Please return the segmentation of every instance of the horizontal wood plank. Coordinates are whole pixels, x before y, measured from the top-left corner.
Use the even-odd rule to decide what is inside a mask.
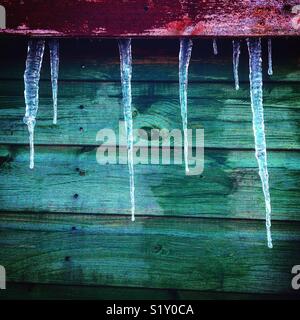
[[[18,211],[82,213],[97,214],[129,214],[130,208],[128,169],[126,164],[99,165],[96,160],[97,147],[58,147],[48,146],[36,148],[36,165],[34,170],[29,170],[29,149],[22,146],[8,146],[1,146],[0,195],[1,210]],[[136,205],[137,215],[187,216],[264,219],[264,201],[255,157],[253,151],[205,150],[204,172],[200,175],[186,176],[183,165],[151,165],[147,164],[135,166],[136,176]],[[273,219],[290,220],[299,220],[300,189],[299,162],[299,152],[270,152],[268,157],[273,215]],[[125,149],[118,160],[125,160],[127,154]]]
[[[23,282],[82,285],[103,285],[135,287],[184,289],[223,292],[269,293],[283,294],[287,293],[296,294],[291,288],[291,267],[299,263],[300,223],[273,223],[274,247],[271,251],[266,245],[265,231],[261,223],[254,221],[242,221],[198,219],[139,218],[134,224],[126,218],[65,215],[0,214],[0,239],[1,251],[0,264],[6,266],[8,281],[13,282]]]
[[[50,37],[76,37],[80,36],[91,37],[163,37],[186,36],[250,36],[267,35],[278,36],[299,35],[300,24],[298,20],[297,11],[293,8],[298,2],[294,0],[275,0],[264,3],[258,0],[247,2],[240,0],[233,1],[225,0],[221,2],[214,0],[191,0],[187,2],[180,0],[158,0],[141,1],[137,0],[123,1],[115,1],[113,5],[110,0],[82,0],[78,1],[62,0],[52,1],[48,0],[38,1],[29,0],[21,3],[14,0],[2,0],[2,5],[6,8],[7,20],[7,29],[0,29],[0,34],[11,34]]]
[[[137,288],[101,286],[86,286],[82,285],[78,286],[70,285],[63,285],[24,283],[20,283],[8,282],[5,290],[0,290],[0,300],[8,300],[12,299],[23,300],[99,300],[165,300],[180,299],[181,294],[189,296],[189,291],[182,291],[178,290]],[[203,299],[211,297],[221,298],[225,294],[219,293],[212,293],[208,294],[199,292],[192,291],[191,297],[197,296]],[[250,294],[229,294],[229,297],[244,298],[251,296],[257,296]],[[270,295],[273,297],[277,295]]]
[[[121,140],[116,142],[120,145],[126,144],[125,134],[124,130],[119,131],[119,121],[123,121],[122,100],[121,89],[119,83],[60,82],[59,91],[58,122],[56,126],[52,124],[53,112],[50,83],[41,82],[40,102],[35,137],[36,144],[77,145],[100,145],[96,138],[98,131],[104,128],[113,130],[118,138],[121,134]],[[248,85],[243,84],[237,93],[230,84],[199,84],[191,83],[189,87],[188,114],[188,127],[193,130],[193,145],[195,146],[196,129],[204,129],[205,147],[231,149],[229,148],[254,149],[254,142],[252,124],[252,118]],[[300,149],[300,111],[300,84],[269,84],[265,84],[264,91],[265,115],[267,147],[273,149]],[[140,139],[139,144],[147,146],[151,140],[150,135],[151,129],[166,129],[170,131],[174,129],[182,129],[178,92],[178,85],[173,83],[136,83],[133,87],[133,112],[135,129],[144,129],[148,134],[148,140],[145,136]],[[0,143],[28,144],[28,134],[26,125],[22,121],[25,112],[23,92],[23,83],[19,81],[0,81]],[[175,146],[182,146],[182,141],[176,141]],[[123,123],[120,128],[125,128]]]
[[[120,82],[120,71],[118,46],[116,40],[93,41],[85,40],[60,40],[60,80],[113,81]],[[136,40],[132,42],[133,66],[133,83],[141,81],[178,82],[178,64],[179,40]],[[232,43],[230,39],[217,41],[219,53],[216,57],[213,53],[212,40],[194,40],[193,50],[189,70],[189,82],[230,82],[233,86],[232,57]],[[273,60],[274,74],[270,77],[267,73],[267,41],[263,40],[263,60],[264,82],[284,81],[289,82],[300,82],[300,48],[298,39],[281,40],[273,39]],[[27,50],[27,42],[23,40],[7,39],[0,39],[1,48],[0,57],[0,79],[18,79],[23,80]],[[242,41],[239,73],[241,81],[249,81],[248,53],[246,42]],[[50,80],[49,59],[48,47],[46,48],[42,71],[42,79]],[[285,48],[284,55],[281,48]]]
[[[193,300],[284,300],[297,299],[297,295],[293,294],[261,294],[221,292],[209,291],[177,290],[179,289],[155,289],[139,288],[96,286],[83,286],[46,284],[26,283],[18,283],[8,282],[6,290],[0,290],[0,300],[108,300]]]

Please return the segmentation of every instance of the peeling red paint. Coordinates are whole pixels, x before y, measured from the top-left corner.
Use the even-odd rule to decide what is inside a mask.
[[[176,34],[183,34],[190,28],[192,24],[192,21],[188,16],[184,16],[181,20],[178,20],[170,22],[166,25],[166,29],[170,32]]]
[[[300,6],[300,0],[238,0],[234,1],[230,0],[140,0],[30,0],[23,1],[15,0],[2,0],[1,4],[6,8],[7,16],[7,30],[0,30],[0,34],[12,34],[38,36],[81,37],[154,37],[191,36],[276,36],[285,35],[296,36],[300,35],[299,20]]]
[[[194,28],[193,33],[192,31],[192,35],[197,36],[195,35],[203,34],[204,32],[206,27],[205,26],[202,22],[199,22]]]

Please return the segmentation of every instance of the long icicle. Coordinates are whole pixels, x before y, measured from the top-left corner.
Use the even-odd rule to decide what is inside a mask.
[[[214,55],[218,55],[218,51],[217,40],[215,39],[213,39],[213,49]]]
[[[131,217],[132,221],[135,221],[135,194],[134,173],[133,150],[133,139],[134,141],[133,132],[132,105],[131,87],[132,69],[131,39],[122,39],[118,41],[120,54],[120,64],[121,76],[123,99],[123,103],[125,124],[125,128],[127,139],[127,144],[128,162],[130,181],[130,187],[131,209]]]
[[[50,55],[51,78],[52,86],[53,106],[53,124],[57,124],[57,103],[58,87],[58,83],[59,63],[59,42],[57,39],[53,39],[49,41]]]
[[[269,248],[273,248],[271,234],[271,205],[269,189],[269,182],[267,164],[267,158],[265,134],[263,104],[263,94],[262,67],[261,44],[261,39],[259,38],[247,39],[249,55],[249,67],[250,71],[249,75],[250,83],[251,106],[253,115],[253,128],[255,140],[255,144],[256,156],[259,168],[259,174],[262,182],[262,186],[265,200],[266,214],[266,225],[268,245]]]
[[[191,39],[182,38],[180,41],[179,64],[179,88],[180,98],[181,114],[183,126],[184,138],[184,151],[185,167],[186,173],[189,173],[188,160],[188,148],[189,150],[188,142],[187,119],[187,97],[188,75],[188,69],[191,56],[193,43]]]
[[[273,75],[272,54],[272,40],[270,39],[268,39],[268,75]]]
[[[234,40],[232,41],[233,49],[233,70],[235,85],[235,89],[238,90],[239,90],[239,72],[238,74],[239,68],[240,48],[240,40]]]
[[[25,89],[24,94],[25,98],[26,110],[25,116],[23,119],[24,123],[28,125],[30,148],[30,169],[34,169],[34,129],[36,121],[36,117],[38,109],[39,101],[39,86],[40,74],[44,51],[45,45],[45,40],[38,40],[30,40],[28,44],[28,49],[26,63],[26,68],[24,76]]]

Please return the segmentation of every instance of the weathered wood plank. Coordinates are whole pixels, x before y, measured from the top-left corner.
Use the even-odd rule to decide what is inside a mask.
[[[29,149],[22,146],[8,146],[1,147],[0,190],[1,210],[15,211],[56,212],[100,214],[122,214],[130,212],[129,193],[128,169],[126,164],[99,165],[96,160],[96,147],[58,147],[48,146],[36,148],[36,165],[34,170],[29,169]],[[169,215],[176,216],[181,215],[188,216],[265,219],[264,202],[254,151],[238,151],[206,150],[204,171],[201,175],[185,176],[183,165],[136,165],[136,205],[137,215]],[[300,191],[299,158],[299,152],[269,152],[268,160],[269,164],[271,194],[273,207],[273,219],[299,220]],[[126,150],[121,157],[121,160],[126,160]]]
[[[63,285],[31,284],[17,283],[9,282],[5,290],[0,291],[0,300],[8,300],[12,299],[23,300],[97,300],[170,300],[179,297],[180,291],[178,290],[157,289],[135,288],[119,287],[97,286],[87,286],[79,285],[81,286]],[[229,296],[243,298],[245,294],[233,294]],[[203,294],[199,293],[198,296],[204,299],[210,295]],[[222,294],[211,294],[212,298],[215,296],[221,298]],[[196,296],[198,292],[193,292],[192,298]],[[245,296],[252,296],[251,294]],[[183,294],[187,294],[184,291]]]
[[[103,285],[135,287],[205,290],[221,292],[274,293],[280,294],[289,293],[298,293],[291,289],[291,267],[299,263],[300,223],[273,223],[274,245],[273,251],[266,247],[264,228],[257,221],[241,221],[201,219],[192,219],[140,218],[133,224],[126,218],[65,215],[0,214],[0,241],[1,251],[0,264],[6,266],[8,280],[14,282],[23,282],[86,285]]]
[[[62,40],[59,48],[61,48],[60,80],[116,81],[120,83],[120,71],[117,41]],[[140,81],[169,81],[178,82],[178,62],[179,40],[137,40],[132,42],[133,60],[133,82]],[[233,83],[232,64],[232,45],[230,40],[218,41],[219,56],[213,56],[212,40],[195,40],[189,71],[189,82],[218,81]],[[299,40],[281,40],[273,39],[273,48],[274,75],[270,77],[267,73],[267,42],[263,41],[263,51],[264,81],[300,81],[300,49]],[[9,40],[0,39],[1,50],[0,57],[0,79],[23,79],[27,49],[26,41],[7,39]],[[240,68],[240,80],[249,82],[248,69],[248,54],[246,43],[243,41]],[[46,52],[42,70],[42,79],[50,79],[48,49]],[[285,50],[283,54],[282,50],[283,46]]]
[[[72,37],[76,36],[115,37],[153,37],[196,36],[248,36],[269,35],[276,36],[299,35],[300,24],[298,20],[298,11],[292,8],[300,2],[296,0],[275,0],[264,3],[258,0],[247,2],[240,0],[235,1],[197,0],[184,1],[180,0],[158,0],[141,1],[137,0],[123,1],[115,1],[113,6],[110,0],[82,0],[74,2],[69,0],[49,1],[51,0],[21,2],[14,0],[4,0],[0,2],[5,6],[7,13],[7,29],[0,29],[0,34],[16,34],[20,35]]]
[[[0,300],[280,300],[297,299],[297,295],[287,294],[258,294],[222,292],[182,290],[172,289],[155,289],[99,286],[84,286],[43,284],[23,283],[15,283],[11,282],[7,284],[7,290],[0,290]]]
[[[122,100],[121,89],[119,83],[108,83],[64,82],[60,83],[59,96],[58,126],[52,124],[53,115],[50,83],[42,82],[41,86],[40,103],[36,129],[35,140],[36,144],[45,144],[100,145],[96,140],[97,132],[103,128],[112,129],[119,137],[119,121],[123,121]],[[251,111],[248,85],[242,83],[240,91],[236,92],[230,84],[199,84],[191,83],[189,87],[189,104],[188,127],[194,129],[193,136],[193,143],[195,147],[195,129],[203,128],[205,136],[205,147],[218,148],[254,148]],[[268,148],[277,149],[300,149],[300,104],[300,83],[292,84],[266,84],[264,88],[265,116],[267,143]],[[136,83],[133,87],[133,99],[134,125],[136,129],[142,128],[149,133],[148,138],[140,141],[140,145],[149,145],[151,129],[181,129],[181,119],[178,94],[178,85],[173,83]],[[28,144],[27,126],[23,123],[24,110],[23,83],[19,81],[0,81],[0,143]],[[122,139],[117,143],[122,144],[126,142],[122,129],[121,133]],[[176,145],[181,146],[180,140]]]

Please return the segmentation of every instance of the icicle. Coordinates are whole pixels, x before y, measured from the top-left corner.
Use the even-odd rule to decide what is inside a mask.
[[[28,44],[28,49],[26,63],[26,68],[24,76],[25,90],[24,94],[25,98],[26,110],[25,116],[23,120],[28,127],[30,144],[30,169],[34,169],[34,129],[36,121],[36,117],[38,109],[39,99],[39,86],[40,74],[44,51],[45,45],[45,40],[30,40]]]
[[[232,41],[233,47],[233,69],[235,84],[235,89],[238,90],[239,90],[239,76],[238,71],[239,67],[240,49],[240,40],[234,40]]]
[[[49,41],[50,55],[51,76],[52,87],[53,105],[53,109],[54,113],[53,118],[53,124],[57,124],[57,103],[58,83],[59,62],[59,41],[56,39],[54,39]]]
[[[187,119],[187,97],[188,75],[188,69],[192,51],[192,44],[193,46],[192,40],[184,38],[183,37],[180,41],[179,65],[179,83],[180,97],[181,113],[183,125],[184,139],[184,149],[185,169],[187,174],[189,172],[188,161],[188,142]]]
[[[131,43],[131,39],[123,39],[119,40],[120,62],[121,76],[123,99],[124,116],[125,122],[125,127],[127,139],[128,162],[130,181],[130,187],[131,209],[132,221],[135,221],[135,194],[134,175],[133,152],[133,131],[132,108],[131,83],[132,73],[132,64]]]
[[[259,174],[262,182],[262,186],[265,199],[266,213],[266,227],[267,231],[268,247],[272,249],[271,226],[271,207],[268,176],[267,162],[266,143],[265,138],[264,117],[263,110],[262,69],[261,46],[261,38],[256,38],[254,39],[247,39],[249,55],[249,64],[250,74],[249,72],[250,85],[251,105],[253,116],[253,126],[255,141],[256,158],[257,158],[259,169]]]
[[[268,75],[273,75],[272,59],[272,40],[270,39],[268,39]]]
[[[216,39],[213,39],[213,49],[214,55],[218,55],[218,48]]]

